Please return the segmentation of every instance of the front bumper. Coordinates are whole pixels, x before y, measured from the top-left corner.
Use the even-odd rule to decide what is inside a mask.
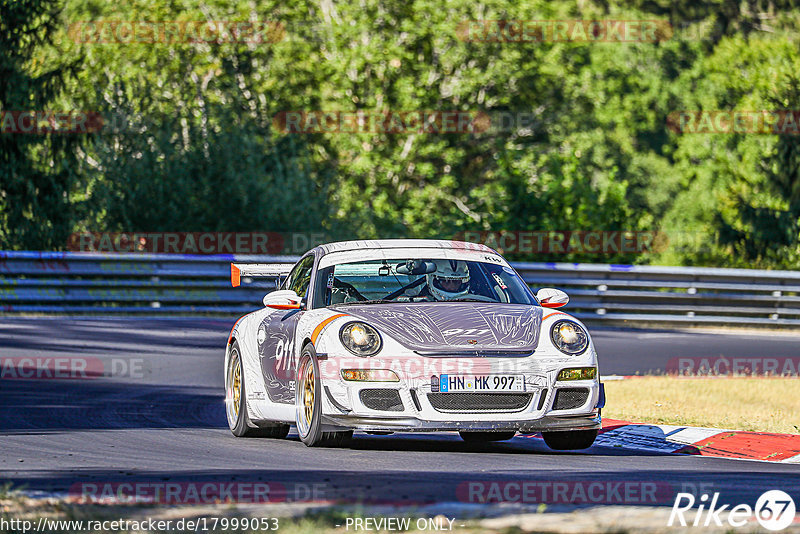
[[[524,432],[586,430],[599,429],[601,425],[600,409],[604,401],[603,389],[598,379],[556,382],[557,371],[562,365],[556,365],[547,370],[524,371],[526,387],[524,394],[527,401],[512,408],[496,407],[458,409],[458,403],[442,409],[440,391],[432,391],[430,378],[401,376],[400,382],[377,383],[373,382],[345,382],[341,380],[323,380],[323,425],[329,430],[342,429],[390,432],[421,432],[462,430],[479,431],[512,431]],[[361,395],[364,390],[381,391],[397,396],[390,409],[373,409],[366,405]],[[566,409],[556,398],[561,389],[585,391],[585,400],[571,403]],[[429,396],[440,394],[439,398]]]
[[[592,430],[601,428],[601,418],[598,410],[590,414],[578,416],[545,416],[538,419],[523,421],[516,420],[508,421],[427,421],[416,418],[398,418],[330,415],[324,417],[323,422],[326,427],[333,429],[352,429],[365,431],[386,432],[423,432],[468,430],[469,431],[515,431],[523,433],[550,431]]]

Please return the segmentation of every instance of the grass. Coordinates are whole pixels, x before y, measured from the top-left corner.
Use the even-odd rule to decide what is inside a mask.
[[[750,377],[720,378],[680,378],[664,376],[648,376],[639,378],[605,382],[607,402],[602,415],[607,418],[638,422],[698,426],[736,430],[800,434],[800,398],[797,393],[800,382],[797,378],[754,378]]]

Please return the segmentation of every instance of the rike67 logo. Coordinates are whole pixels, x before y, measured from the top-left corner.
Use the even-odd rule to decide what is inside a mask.
[[[691,526],[696,527],[708,527],[712,526],[723,527],[726,521],[730,527],[742,527],[747,525],[753,516],[763,528],[772,531],[781,531],[793,523],[796,515],[795,503],[791,496],[781,490],[771,490],[762,494],[757,500],[754,508],[747,504],[739,504],[730,509],[730,505],[718,505],[720,493],[714,493],[710,499],[708,494],[703,494],[698,500],[691,493],[678,493],[674,502],[667,526],[679,525],[683,527]]]

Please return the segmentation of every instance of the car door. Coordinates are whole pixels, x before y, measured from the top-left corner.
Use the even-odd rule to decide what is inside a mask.
[[[303,307],[298,310],[277,310],[267,316],[262,326],[266,333],[266,338],[261,346],[260,353],[262,370],[268,396],[272,402],[291,404],[295,402],[295,362],[294,353],[295,335],[298,322],[304,311]],[[314,257],[311,253],[300,260],[280,288],[293,290],[304,299],[305,304],[308,300],[308,294],[314,263]]]

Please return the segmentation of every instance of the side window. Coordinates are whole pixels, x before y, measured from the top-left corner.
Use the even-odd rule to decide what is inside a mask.
[[[314,256],[310,255],[303,259],[291,272],[285,283],[285,289],[289,289],[295,291],[300,297],[305,297],[311,280],[311,275],[313,268],[314,260]]]

